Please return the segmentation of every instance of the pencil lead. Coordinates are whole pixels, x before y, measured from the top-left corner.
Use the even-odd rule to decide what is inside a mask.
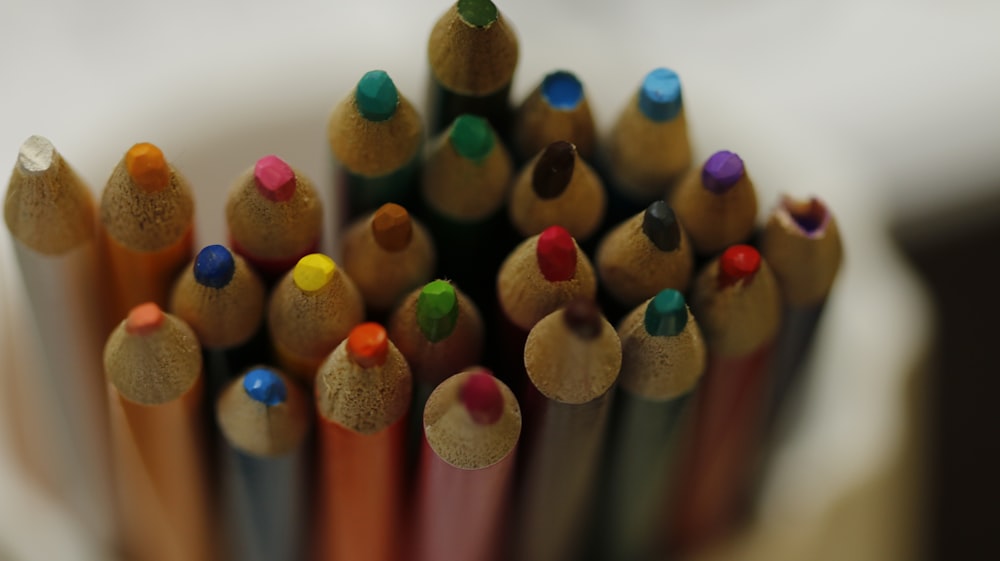
[[[536,255],[538,266],[545,279],[551,282],[568,281],[574,277],[577,264],[577,254],[575,244],[569,233],[563,228],[559,226],[550,226],[539,235],[536,250]]]
[[[40,174],[49,170],[56,162],[57,158],[55,148],[49,140],[41,136],[33,135],[23,142],[19,150],[17,161],[17,165],[21,172],[27,175],[31,175]]]
[[[367,120],[377,122],[386,120],[393,116],[396,110],[399,100],[398,92],[393,82],[386,72],[381,70],[373,70],[366,73],[357,84],[355,96],[359,113]]]
[[[652,336],[675,336],[681,333],[687,324],[688,316],[685,300],[681,292],[669,288],[661,291],[649,301],[644,314],[644,326],[647,333]]]
[[[156,332],[164,323],[165,315],[159,306],[153,302],[147,302],[133,307],[129,312],[125,322],[125,330],[129,335],[146,336]]]
[[[336,265],[332,259],[325,255],[318,253],[314,253],[301,258],[293,269],[293,281],[298,288],[306,292],[311,292],[319,290],[328,284],[332,278],[336,270]]]
[[[484,28],[488,26],[497,20],[498,15],[498,11],[494,3],[489,0],[459,0],[457,3],[457,10],[460,17],[464,22],[471,26]]]
[[[281,378],[271,368],[259,367],[251,370],[244,376],[243,383],[244,390],[250,398],[269,407],[284,403],[287,398],[287,389]]]
[[[722,286],[729,286],[745,279],[752,279],[759,269],[761,261],[760,255],[756,249],[748,245],[735,245],[726,249],[720,258],[718,281]]]
[[[458,299],[454,288],[449,282],[442,280],[434,280],[423,287],[418,297],[416,305],[417,322],[420,330],[429,342],[436,343],[450,336],[456,325],[458,314]]]
[[[259,159],[254,166],[254,177],[259,193],[266,198],[275,202],[283,202],[292,198],[296,189],[296,179],[294,171],[286,162],[274,155],[268,155]]]
[[[671,70],[664,68],[657,68],[647,74],[643,81],[639,93],[639,107],[641,111],[648,119],[658,122],[668,121],[672,119],[679,113],[682,106],[682,100],[679,76]]]
[[[802,201],[789,196],[784,196],[781,200],[780,207],[793,221],[798,228],[807,236],[813,236],[823,231],[828,223],[830,215],[826,206],[820,199],[814,197]]]
[[[580,338],[589,340],[595,338],[601,333],[603,325],[603,320],[600,310],[594,301],[586,298],[576,298],[568,303],[565,307],[563,317],[568,328]]]
[[[158,147],[150,143],[138,143],[131,147],[126,155],[126,169],[130,177],[138,187],[149,192],[160,191],[168,186],[170,178],[169,168],[162,152]]]
[[[217,289],[227,286],[232,279],[235,269],[235,262],[230,251],[222,245],[210,245],[205,247],[199,252],[194,261],[193,272],[196,282],[204,286]]]
[[[487,369],[481,369],[469,375],[459,390],[459,398],[475,423],[482,425],[491,425],[497,422],[503,414],[504,403],[502,394],[496,380]]]
[[[642,229],[647,238],[660,250],[666,252],[677,250],[680,243],[680,229],[674,212],[664,200],[656,200],[648,206],[643,216]]]
[[[735,185],[744,174],[744,162],[737,154],[729,151],[723,150],[715,153],[705,163],[702,172],[702,182],[705,188],[718,195],[724,194]]]
[[[494,145],[494,135],[488,121],[481,117],[469,114],[462,114],[457,117],[453,123],[449,135],[449,139],[456,152],[464,158],[478,162],[489,155]]]
[[[372,233],[377,244],[383,249],[390,252],[401,251],[409,245],[412,238],[413,230],[411,217],[405,208],[395,203],[385,203],[374,213],[371,223]]]
[[[576,149],[574,145],[565,141],[556,141],[547,146],[535,164],[532,179],[532,187],[539,198],[550,199],[557,197],[563,193],[569,184],[574,172],[576,156]]]
[[[378,323],[366,322],[354,327],[348,336],[346,348],[349,359],[362,368],[371,368],[379,366],[385,363],[388,353],[388,338],[385,328]]]
[[[558,110],[569,111],[576,109],[583,99],[583,87],[579,79],[571,72],[560,70],[546,75],[542,82],[541,93],[550,106]]]

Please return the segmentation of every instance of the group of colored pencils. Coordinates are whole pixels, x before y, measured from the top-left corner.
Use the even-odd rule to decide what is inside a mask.
[[[226,206],[227,244],[194,249],[194,194],[182,175],[153,143],[134,144],[113,170],[98,202],[49,140],[35,135],[22,144],[8,188],[3,214],[14,241],[44,359],[34,377],[59,413],[60,434],[33,436],[52,442],[60,465],[49,482],[98,537],[136,561],[287,560],[310,558],[324,561],[658,559],[691,553],[735,527],[749,512],[757,473],[770,445],[775,423],[794,389],[842,256],[837,224],[823,201],[783,198],[760,228],[755,190],[743,158],[727,149],[693,161],[678,74],[662,67],[646,74],[607,135],[599,139],[581,81],[568,70],[553,71],[515,108],[508,98],[519,54],[516,35],[491,0],[458,0],[433,27],[428,46],[431,88],[426,122],[383,70],[369,71],[332,111],[327,130],[337,172],[333,186],[318,186],[277,155],[263,156],[233,183]],[[323,247],[322,223],[332,215],[347,221],[335,247]],[[333,189],[334,208],[324,211],[318,189]]]

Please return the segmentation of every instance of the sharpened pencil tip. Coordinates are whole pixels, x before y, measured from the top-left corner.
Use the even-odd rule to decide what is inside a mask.
[[[372,234],[377,244],[386,251],[392,252],[401,251],[409,245],[412,238],[413,227],[411,217],[405,208],[395,203],[386,203],[376,210],[372,218],[371,224]]]
[[[560,70],[548,74],[543,80],[541,90],[543,98],[547,101],[550,106],[558,110],[569,111],[576,109],[583,99],[583,87],[579,79],[569,71]]]
[[[357,84],[355,95],[358,109],[362,116],[367,120],[377,122],[386,120],[393,116],[396,110],[399,99],[398,92],[393,82],[386,72],[381,70],[374,70],[366,73]]]
[[[347,354],[351,361],[363,368],[371,368],[384,364],[388,354],[388,338],[385,328],[380,324],[373,322],[366,322],[353,327],[347,339],[346,346]]]
[[[568,303],[565,307],[563,317],[568,328],[579,337],[583,339],[592,339],[598,336],[602,332],[603,322],[600,309],[594,301],[584,298],[576,298]]]
[[[656,122],[662,122],[674,119],[682,107],[681,87],[679,77],[675,72],[666,68],[657,68],[646,75],[640,88],[638,100],[640,111],[649,119]]]
[[[30,175],[39,174],[47,171],[52,167],[56,160],[56,152],[54,147],[49,140],[41,136],[33,135],[23,142],[19,150],[17,161],[17,166],[22,173]]]
[[[780,209],[787,213],[797,227],[807,236],[814,236],[824,231],[829,223],[829,212],[824,202],[815,197],[803,200],[796,199],[788,195],[781,198]]]
[[[536,248],[536,255],[538,266],[545,279],[551,282],[568,281],[574,277],[577,263],[577,254],[574,240],[567,230],[559,226],[550,226],[539,235]]]
[[[726,249],[720,258],[719,271],[719,282],[724,285],[730,285],[742,280],[752,278],[759,270],[761,259],[759,252],[750,245],[735,245]]]
[[[292,272],[293,276],[293,281],[298,288],[306,292],[311,292],[319,290],[328,284],[336,271],[336,263],[329,257],[319,253],[314,253],[301,258],[297,263]]]
[[[459,398],[474,422],[481,425],[491,425],[497,422],[502,415],[504,407],[503,396],[497,381],[487,369],[481,369],[469,375],[462,385],[459,391]]]
[[[147,302],[133,307],[129,312],[125,322],[125,329],[128,334],[140,336],[150,335],[158,330],[164,322],[165,316],[160,307],[155,302]]]
[[[457,5],[457,10],[460,17],[463,21],[472,26],[479,27],[485,27],[496,21],[498,16],[498,11],[494,3],[489,0],[458,0]]]
[[[193,272],[196,282],[204,286],[218,289],[227,286],[233,277],[235,269],[235,262],[231,252],[222,245],[210,245],[205,247],[199,252],[194,261]]]
[[[435,280],[426,284],[422,289],[417,299],[416,310],[418,327],[428,341],[435,343],[447,338],[455,328],[458,315],[458,304],[457,295],[454,288],[449,282],[442,280]]]
[[[486,119],[475,115],[464,114],[458,116],[452,124],[449,134],[449,139],[453,147],[459,155],[470,160],[479,161],[489,155],[495,143],[494,132]]]
[[[644,213],[642,224],[642,231],[653,244],[660,250],[666,252],[674,251],[679,247],[681,238],[679,225],[674,212],[664,200],[657,200],[650,204]]]
[[[674,289],[664,289],[651,299],[646,308],[644,316],[644,326],[647,333],[652,336],[675,336],[681,333],[687,324],[688,316],[686,303],[682,294]]]
[[[285,162],[274,155],[268,155],[259,159],[254,165],[254,178],[260,194],[271,201],[282,202],[291,199],[295,192],[296,186],[296,180],[294,170]]]
[[[572,179],[576,157],[576,148],[572,143],[564,141],[557,141],[550,144],[545,148],[535,164],[532,177],[532,187],[537,196],[542,199],[552,199],[562,195]]]
[[[274,370],[267,368],[254,368],[247,372],[243,379],[243,387],[248,396],[254,400],[269,407],[285,402],[287,398],[287,389],[283,380]]]
[[[161,150],[156,146],[150,143],[138,143],[131,147],[127,153],[125,161],[128,174],[136,185],[146,191],[153,192],[165,189],[169,183],[169,167]]]
[[[736,154],[729,151],[723,150],[715,153],[704,164],[702,172],[702,182],[705,188],[718,195],[724,194],[738,182],[745,172],[743,160]]]

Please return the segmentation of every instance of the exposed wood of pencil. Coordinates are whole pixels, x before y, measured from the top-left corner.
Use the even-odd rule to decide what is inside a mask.
[[[394,561],[403,535],[402,531],[404,444],[407,411],[410,403],[412,385],[410,371],[402,355],[390,341],[384,364],[369,368],[360,367],[349,359],[345,341],[324,362],[316,379],[316,403],[319,414],[319,487],[316,535],[318,558],[330,561]]]
[[[305,291],[297,285],[294,279],[295,269],[286,274],[273,291],[268,306],[267,326],[274,350],[286,373],[309,385],[313,382],[318,367],[331,351],[346,338],[351,328],[364,320],[364,305],[359,292],[351,279],[341,268],[334,266],[333,272],[321,288],[313,291]]]
[[[115,473],[125,548],[131,559],[142,561],[170,561],[178,559],[209,561],[217,559],[213,490],[210,484],[205,438],[204,395],[201,355],[195,334],[179,319],[166,314],[162,324],[151,333],[129,334],[123,321],[109,337],[104,356],[105,370],[108,378]]]
[[[433,77],[443,87],[459,95],[483,97],[510,85],[518,59],[518,41],[512,30],[507,24],[502,14],[498,11],[494,22],[481,27],[466,21],[460,16],[457,2],[439,19],[433,28],[428,42],[428,57]]]
[[[707,255],[718,253],[730,245],[746,241],[751,235],[755,227],[758,206],[754,186],[746,170],[731,188],[721,194],[717,194],[705,186],[702,177],[703,165],[691,169],[681,180],[669,201],[685,229],[696,253]]]
[[[497,288],[500,306],[506,317],[516,326],[527,332],[542,318],[577,297],[594,299],[596,295],[596,280],[593,268],[589,260],[574,242],[576,250],[576,269],[572,278],[565,281],[551,282],[544,278],[539,268],[536,253],[539,236],[535,235],[522,242],[505,260],[498,273]]]
[[[683,292],[687,290],[693,271],[693,251],[683,226],[676,222],[676,229],[679,234],[676,246],[671,249],[661,249],[644,231],[644,221],[649,210],[639,213],[616,227],[605,236],[598,247],[595,262],[602,287],[608,291],[618,302],[628,307],[632,307],[653,296],[663,288],[673,288]]]
[[[531,158],[552,142],[563,140],[573,143],[583,158],[591,161],[594,156],[596,141],[595,124],[587,98],[582,95],[580,101],[571,109],[555,108],[543,94],[543,82],[532,91],[519,107],[515,118],[513,143],[521,161]]]
[[[311,416],[311,404],[306,394],[299,385],[274,370],[284,381],[286,398],[278,404],[267,405],[251,398],[243,386],[243,376],[233,381],[220,395],[217,401],[216,414],[219,427],[227,442],[242,453],[262,458],[275,457],[291,454],[301,447],[309,427]]]
[[[517,177],[512,188],[508,207],[510,219],[516,230],[523,236],[532,236],[552,225],[559,225],[567,229],[573,237],[581,241],[585,240],[595,233],[605,215],[606,197],[601,180],[585,161],[577,155],[575,147],[565,142],[558,142],[549,145],[526,165]],[[558,189],[559,193],[544,197],[539,195],[539,166],[548,167],[556,145],[569,147],[568,152],[559,156],[572,157],[569,180]]]
[[[413,161],[422,145],[423,127],[419,115],[405,96],[398,92],[398,104],[394,113],[390,118],[380,121],[371,121],[363,117],[359,111],[354,89],[335,107],[328,123],[327,133],[330,146],[336,159],[352,174],[367,177],[378,177],[387,175],[405,166]]]
[[[116,322],[125,317],[130,308],[142,302],[152,301],[165,308],[174,278],[192,256],[194,203],[189,184],[169,163],[165,164],[168,178],[166,185],[158,190],[140,187],[130,175],[126,164],[127,154],[113,171],[101,196],[100,215],[104,264],[106,268],[105,297],[109,304],[109,321]]]
[[[98,301],[97,258],[94,240],[95,204],[89,190],[46,138],[33,136],[22,144],[7,190],[4,210],[5,220],[15,242],[13,246],[31,311],[23,328],[32,333],[42,368],[32,376],[47,402],[41,409],[50,412],[48,421],[55,424],[55,431],[35,437],[39,444],[54,453],[44,474],[53,473],[54,479],[50,482],[69,502],[71,510],[99,538],[110,542],[115,534],[110,480],[106,392],[100,350],[103,344],[103,333],[94,325],[100,323],[102,310]]]
[[[387,313],[406,293],[431,279],[436,261],[436,251],[427,229],[401,206],[389,203],[351,224],[342,236],[342,265],[356,285],[369,309],[381,313]],[[406,236],[397,232],[405,229]]]
[[[494,379],[502,395],[503,405],[499,418],[491,423],[483,424],[474,420],[460,399],[460,389],[477,368],[453,376],[441,383],[430,396],[423,414],[423,422],[426,438],[422,446],[420,471],[416,494],[416,559],[430,561],[460,561],[474,559],[485,561],[496,558],[499,551],[514,472],[516,449],[521,429],[521,411],[513,393],[498,380]]]
[[[567,324],[565,308],[543,317],[529,334],[524,353],[525,366],[533,387],[528,392],[537,391],[535,403],[526,404],[526,435],[529,439],[522,487],[519,495],[515,558],[525,561],[556,561],[575,559],[586,540],[585,527],[591,513],[593,494],[611,402],[611,390],[619,374],[622,356],[620,342],[613,328],[599,315],[599,331],[590,337],[583,337]]]
[[[233,252],[232,257],[235,264],[232,279],[220,289],[198,283],[194,274],[194,261],[189,265],[176,280],[170,298],[170,311],[185,321],[195,332],[202,346],[208,349],[228,349],[247,343],[259,329],[263,320],[265,292],[261,281],[242,257]]]
[[[255,267],[265,271],[272,271],[279,275],[293,266],[298,259],[317,250],[322,231],[323,208],[311,180],[293,168],[293,194],[286,200],[272,200],[263,195],[255,175],[255,166],[248,170],[237,179],[230,191],[226,206],[226,217],[229,236],[234,250],[251,260]]]
[[[787,305],[794,307],[815,306],[826,298],[835,279],[842,260],[842,245],[836,221],[823,202],[817,199],[799,200],[785,196],[768,219],[761,238],[761,253],[772,269],[780,287],[783,299]]]

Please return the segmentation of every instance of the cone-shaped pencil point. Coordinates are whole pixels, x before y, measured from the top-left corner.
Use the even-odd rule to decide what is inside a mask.
[[[458,154],[469,160],[478,161],[488,156],[494,145],[494,133],[487,120],[481,117],[469,114],[464,114],[457,117],[453,123],[449,135],[449,140]]]
[[[457,10],[460,17],[464,22],[472,26],[479,27],[485,27],[496,21],[498,16],[498,10],[491,0],[458,0],[457,5]]]
[[[365,119],[376,122],[386,120],[393,116],[396,110],[399,98],[397,90],[393,82],[386,72],[379,70],[374,70],[366,73],[358,83],[355,94],[358,110]]]
[[[272,370],[268,368],[254,368],[245,375],[243,381],[243,387],[248,396],[254,400],[269,407],[285,402],[287,398],[287,389],[281,378]]]
[[[543,79],[541,93],[550,106],[558,110],[569,111],[577,108],[583,98],[583,87],[579,79],[571,72],[561,70],[549,74]]]
[[[428,341],[435,343],[448,337],[455,328],[458,314],[458,304],[457,297],[454,287],[445,280],[435,280],[425,285],[419,294],[416,305],[417,322],[421,331]]]
[[[261,195],[270,200],[277,202],[282,202],[291,199],[295,192],[296,186],[296,180],[294,170],[285,162],[276,156],[270,155],[260,158],[256,163],[254,169],[254,176],[256,184]]]
[[[336,265],[330,257],[318,253],[314,253],[301,258],[293,269],[293,281],[298,288],[306,292],[312,292],[320,289],[327,285],[332,278],[336,270]]]
[[[736,245],[727,248],[720,258],[719,271],[719,282],[724,285],[732,284],[742,280],[752,278],[759,269],[761,261],[760,255],[756,249],[748,245]]]
[[[159,191],[167,187],[169,183],[169,168],[162,152],[158,147],[150,143],[139,143],[130,148],[126,155],[126,170],[137,186],[146,191],[154,192]]]
[[[144,336],[149,335],[157,331],[163,324],[165,316],[160,307],[156,303],[148,302],[136,306],[129,311],[125,324],[125,329],[128,334],[140,336]]]
[[[384,364],[388,354],[388,338],[385,328],[378,323],[367,322],[356,326],[352,329],[347,339],[346,346],[347,354],[351,361],[363,368],[371,368]]]
[[[575,244],[568,231],[559,226],[551,226],[540,234],[537,242],[536,255],[538,266],[543,276],[550,282],[556,282],[569,280],[573,278],[577,263],[577,256]]]
[[[543,199],[551,199],[557,197],[563,193],[572,179],[576,157],[576,149],[573,144],[565,141],[556,141],[546,147],[535,164],[532,179],[532,186],[537,196]]]
[[[645,310],[644,319],[644,326],[647,333],[653,336],[676,336],[684,330],[688,319],[687,307],[683,295],[675,289],[664,289],[651,299]]]
[[[671,70],[664,68],[657,68],[646,75],[641,86],[638,99],[640,111],[650,120],[658,122],[668,121],[674,118],[682,108],[682,101],[680,81],[678,75]]]
[[[194,261],[193,272],[196,282],[204,286],[218,289],[227,286],[233,277],[235,269],[235,262],[231,252],[222,245],[210,245],[205,247],[199,252]]]
[[[395,203],[385,203],[374,213],[371,224],[372,233],[377,244],[383,249],[390,252],[395,252],[404,249],[409,245],[412,238],[413,229],[411,217],[405,208]]]
[[[716,194],[723,194],[735,185],[744,174],[744,163],[738,155],[732,152],[724,150],[715,153],[704,164],[702,172],[702,182],[705,188]]]
[[[502,415],[504,406],[503,396],[495,378],[485,369],[471,374],[462,385],[459,391],[459,398],[475,423],[482,425],[491,425],[498,421]]]

